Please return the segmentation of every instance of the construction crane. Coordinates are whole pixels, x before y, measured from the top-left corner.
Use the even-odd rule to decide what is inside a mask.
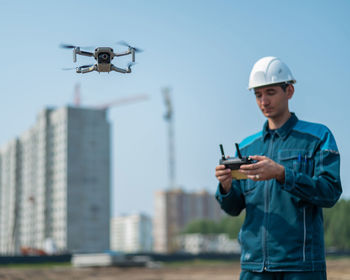
[[[122,105],[126,105],[141,101],[145,101],[149,99],[149,96],[145,94],[137,94],[139,95],[135,95],[127,97],[119,98],[103,104],[91,106],[89,106],[93,108],[105,110],[109,108]],[[81,105],[81,96],[80,83],[76,83],[74,89],[74,103],[75,107],[80,107]]]
[[[81,103],[80,88],[80,83],[76,83],[75,85],[74,92],[74,103],[76,107],[79,107]]]
[[[169,171],[169,187],[170,189],[175,188],[175,155],[174,134],[173,112],[173,108],[170,96],[170,88],[163,88],[162,91],[163,96],[167,111],[164,117],[168,124],[168,141]]]
[[[111,107],[113,107],[123,105],[131,104],[136,102],[145,101],[149,99],[149,96],[144,94],[138,94],[140,95],[136,95],[128,97],[120,98],[107,103],[95,106],[93,107],[99,109],[103,109],[105,110]]]

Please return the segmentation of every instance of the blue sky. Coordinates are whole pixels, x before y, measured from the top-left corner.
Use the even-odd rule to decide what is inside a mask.
[[[347,112],[350,99],[348,94],[350,36],[349,1],[262,1],[194,0],[162,1],[158,0],[110,1],[14,1],[0,0],[0,36],[1,40],[0,101],[0,147],[34,125],[37,113],[47,106],[64,106],[73,103],[74,84],[80,83],[83,106],[93,106],[140,93],[150,95],[150,101],[109,109],[109,119],[112,125],[113,158],[113,214],[141,212],[153,214],[154,191],[168,187],[167,125],[163,118],[166,110],[162,99],[161,88],[171,86],[174,106],[176,165],[176,182],[187,191],[205,189],[214,193],[217,183],[213,172],[220,156],[219,143],[223,144],[227,154],[234,154],[234,143],[261,129],[265,119],[256,105],[254,96],[247,89],[249,73],[255,61],[264,56],[279,56],[291,69],[297,81],[295,94],[289,105],[300,119],[322,123],[328,126],[334,134],[341,154],[341,173],[345,198],[350,198],[350,148],[348,144],[350,137]],[[120,39],[145,50],[136,57],[137,62],[131,75],[96,73],[78,74],[73,71],[61,71],[65,67],[74,67],[71,51],[58,48],[60,42],[83,46],[110,46],[119,52],[126,49],[116,44]],[[90,58],[78,57],[78,64],[89,64],[93,62]],[[126,58],[114,63],[121,68],[128,63]]]

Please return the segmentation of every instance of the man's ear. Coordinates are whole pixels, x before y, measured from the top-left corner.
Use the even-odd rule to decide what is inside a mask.
[[[290,84],[286,89],[286,91],[288,99],[291,99],[294,93],[294,88],[293,84]]]

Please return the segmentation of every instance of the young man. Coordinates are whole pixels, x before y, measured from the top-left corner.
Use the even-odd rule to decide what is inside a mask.
[[[217,166],[215,175],[219,181],[216,197],[222,209],[230,215],[237,216],[245,209],[245,220],[239,235],[242,250],[241,259],[241,280],[254,279],[299,280],[326,279],[326,272],[322,208],[333,206],[340,197],[342,190],[339,173],[340,165],[339,154],[335,140],[330,130],[323,125],[299,120],[295,114],[290,112],[288,104],[294,93],[294,79],[290,70],[282,61],[274,57],[264,57],[256,62],[250,75],[249,88],[254,90],[257,104],[267,120],[261,131],[247,138],[240,143],[241,154],[250,157],[255,163],[241,166],[239,171],[248,177],[243,180],[232,179],[231,171],[223,165]]]

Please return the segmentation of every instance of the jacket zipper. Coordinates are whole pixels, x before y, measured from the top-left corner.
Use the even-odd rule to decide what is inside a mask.
[[[303,249],[303,260],[305,263],[306,257],[306,211],[304,206],[303,210],[303,214],[304,232]]]
[[[263,247],[263,269],[267,271],[267,230],[269,214],[268,215],[269,203],[269,198],[270,194],[269,189],[269,185],[268,181],[265,181],[265,189],[264,193],[265,197],[264,202],[265,203],[264,207],[265,215],[266,215],[265,220],[265,227],[263,227],[262,237]],[[268,157],[272,159],[273,151],[273,143],[275,138],[275,134],[274,133],[270,139],[270,140],[268,152]]]
[[[264,191],[265,197],[265,205],[264,209],[266,217],[265,218],[265,225],[263,228],[263,256],[264,256],[263,260],[264,264],[263,263],[264,270],[267,270],[267,234],[268,218],[269,214],[268,216],[269,195],[269,188],[268,181],[266,181],[265,184],[265,193]]]

